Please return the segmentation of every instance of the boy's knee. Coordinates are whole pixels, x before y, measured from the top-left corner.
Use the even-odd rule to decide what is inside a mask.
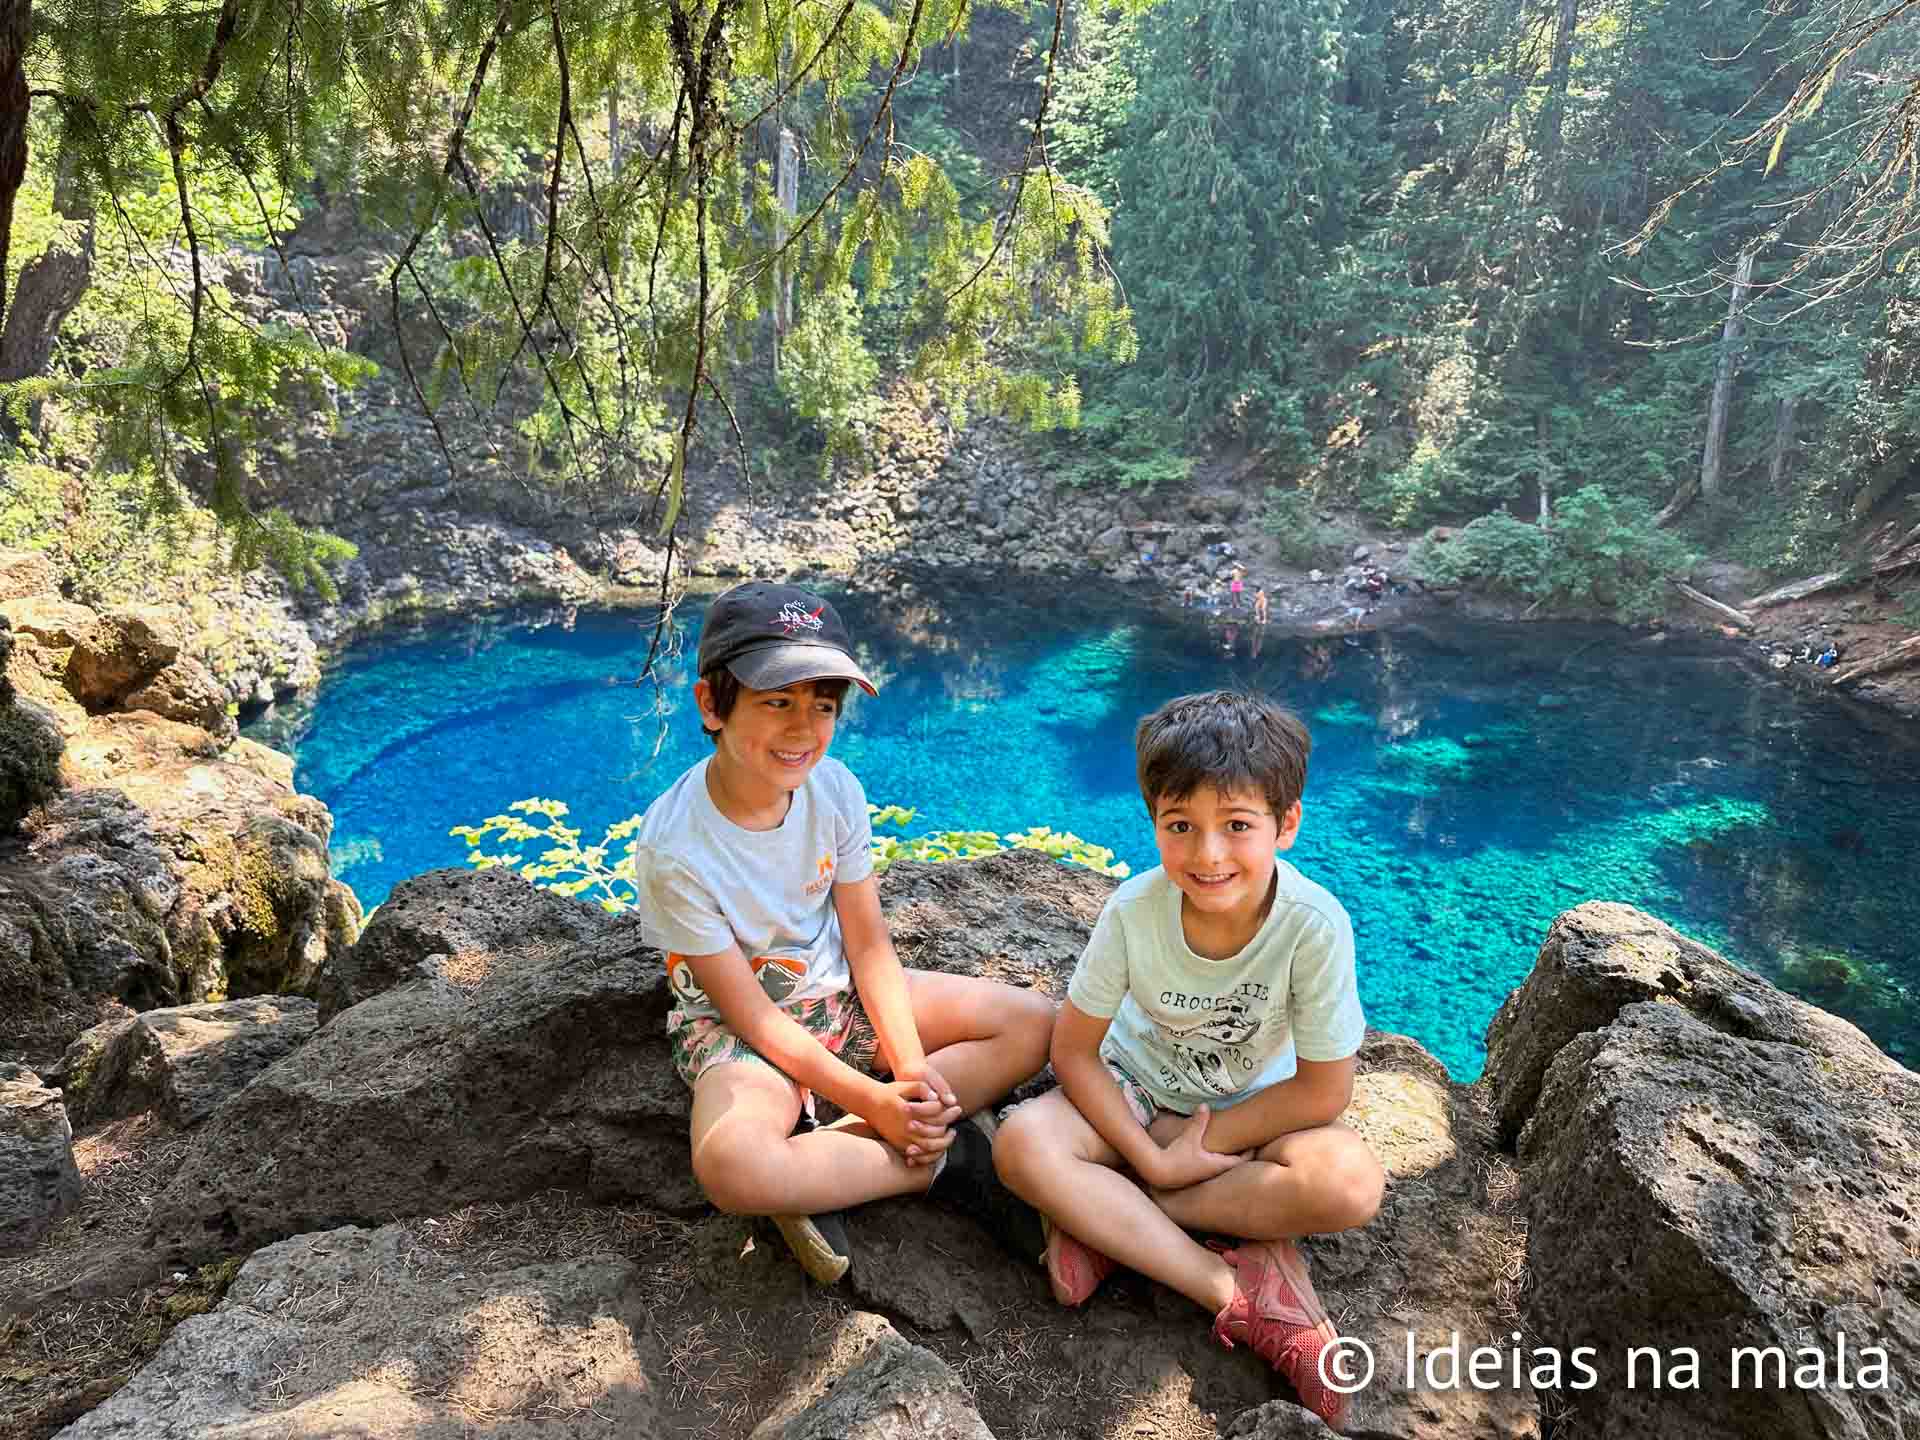
[[[1330,1168],[1327,1178],[1329,1207],[1339,1224],[1329,1227],[1338,1230],[1356,1229],[1370,1223],[1377,1214],[1383,1201],[1386,1179],[1384,1170],[1370,1149],[1356,1139],[1355,1144],[1343,1148],[1343,1152]]]
[[[996,1169],[1003,1181],[1012,1188],[1043,1161],[1045,1125],[1036,1101],[1013,1108],[1000,1122],[994,1139],[993,1156]]]
[[[1057,1010],[1052,1000],[1040,992],[1028,990],[1015,990],[1013,994],[1019,998],[1012,1013],[1013,1029],[1034,1058],[1033,1070],[1037,1071],[1046,1061],[1050,1047]]]
[[[740,1151],[739,1147],[709,1142],[696,1151],[693,1158],[694,1176],[711,1203],[721,1211],[734,1214],[755,1214],[764,1212],[763,1198],[773,1177],[762,1161]]]

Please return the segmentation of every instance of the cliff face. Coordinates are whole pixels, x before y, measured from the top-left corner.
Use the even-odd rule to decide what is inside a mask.
[[[193,619],[178,607],[146,606],[99,612],[29,587],[33,569],[18,557],[0,557],[17,593],[0,596],[0,1032],[0,1054],[44,1064],[86,1027],[119,1012],[265,993],[297,993],[311,986],[328,956],[349,947],[358,929],[359,903],[329,872],[326,849],[332,820],[322,803],[294,791],[290,759],[236,735],[228,689],[195,653]]]

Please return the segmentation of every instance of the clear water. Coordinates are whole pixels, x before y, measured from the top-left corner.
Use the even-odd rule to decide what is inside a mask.
[[[1813,701],[1755,673],[1726,649],[1644,644],[1618,629],[1552,626],[1408,630],[1312,642],[1266,638],[1255,656],[1249,626],[1228,633],[1219,617],[1142,613],[1084,590],[848,596],[841,608],[883,693],[851,703],[834,745],[876,801],[917,807],[917,828],[1065,828],[1112,848],[1138,870],[1157,862],[1132,773],[1131,729],[1142,714],[1172,694],[1224,685],[1263,688],[1308,716],[1317,740],[1295,863],[1342,898],[1355,921],[1362,995],[1371,1024],[1414,1035],[1463,1080],[1481,1072],[1485,1026],[1503,997],[1525,976],[1552,917],[1587,897],[1631,902],[1860,1025],[1897,1056],[1920,1056],[1920,968],[1909,896],[1920,839],[1920,746],[1899,726],[1838,703]],[[465,844],[447,833],[533,795],[566,801],[588,840],[639,809],[708,748],[691,705],[689,661],[669,664],[665,694],[632,684],[646,652],[649,616],[580,615],[572,627],[492,619],[356,648],[329,676],[308,712],[267,736],[296,752],[298,783],[333,809],[335,869],[370,907],[406,876],[464,860]],[[680,611],[686,656],[697,643],[698,605]]]

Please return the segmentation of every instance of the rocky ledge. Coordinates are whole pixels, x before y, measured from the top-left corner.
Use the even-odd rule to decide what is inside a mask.
[[[226,688],[188,646],[186,619],[169,606],[97,611],[39,591],[0,596],[0,1053],[46,1068],[87,1027],[134,1010],[307,990],[329,957],[353,943],[361,911],[351,891],[330,877],[327,851],[332,819],[321,802],[294,791],[291,759],[237,735]],[[19,586],[23,569],[6,571]]]
[[[247,1430],[399,1437],[481,1422],[511,1436],[662,1435],[693,1429],[788,1436],[1221,1434],[1269,1439],[1325,1433],[1256,1358],[1218,1348],[1186,1302],[1134,1276],[1118,1277],[1082,1311],[1053,1306],[1039,1272],[1006,1259],[971,1223],[912,1199],[866,1206],[854,1215],[855,1270],[834,1294],[811,1289],[765,1225],[712,1213],[691,1182],[685,1151],[686,1100],[661,1037],[669,991],[637,924],[535,891],[503,872],[438,871],[402,884],[327,974],[328,1021],[312,1033],[296,1015],[282,1058],[202,1072],[232,1092],[172,1152],[134,1252],[164,1262],[64,1270],[167,1289],[216,1276],[148,1366],[66,1434],[183,1436]],[[1317,1285],[1345,1333],[1370,1348],[1375,1378],[1357,1394],[1350,1433],[1381,1437],[1902,1435],[1920,1419],[1920,1269],[1913,1230],[1920,1194],[1920,1082],[1848,1025],[1781,993],[1629,907],[1587,903],[1555,921],[1533,972],[1495,1020],[1484,1079],[1460,1086],[1412,1040],[1370,1032],[1349,1120],[1376,1148],[1392,1177],[1381,1213],[1365,1230],[1310,1242]],[[968,864],[894,866],[881,887],[892,931],[908,965],[996,977],[1058,996],[1112,881],[1019,851]],[[64,1275],[22,1308],[76,1304],[87,1289]],[[86,1204],[40,1244],[55,1251],[85,1231]],[[1732,1365],[1765,1366],[1762,1381],[1735,1386]]]

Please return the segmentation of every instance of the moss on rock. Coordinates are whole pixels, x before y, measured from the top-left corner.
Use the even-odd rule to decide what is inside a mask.
[[[59,762],[64,745],[53,717],[32,702],[18,697],[0,697],[0,832],[14,828],[28,811],[54,794],[59,787]]]

